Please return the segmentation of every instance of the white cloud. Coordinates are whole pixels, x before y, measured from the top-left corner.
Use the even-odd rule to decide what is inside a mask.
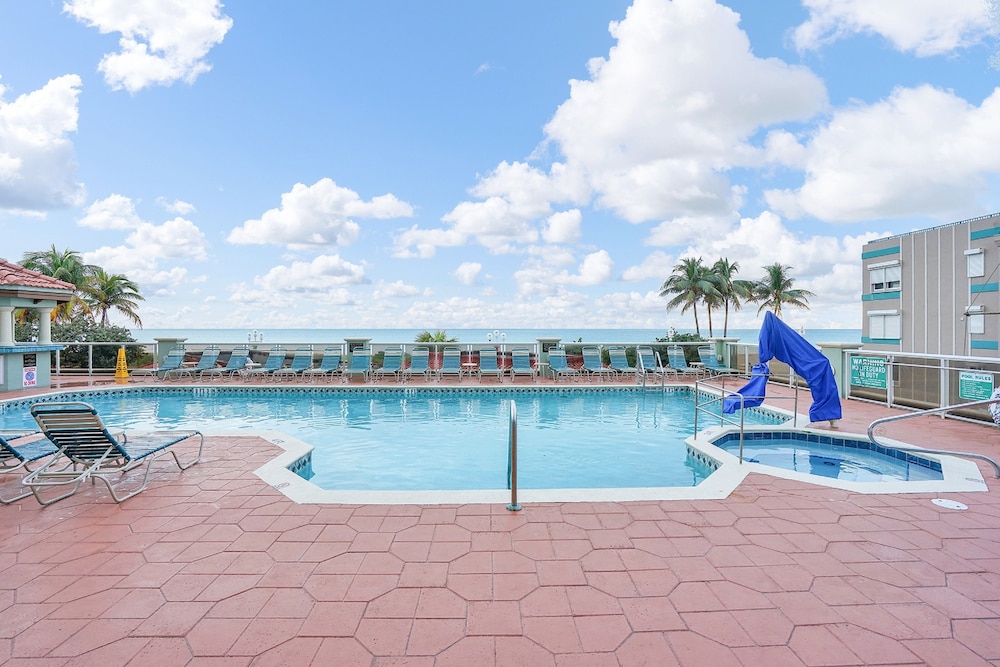
[[[832,42],[853,34],[877,34],[883,36],[899,51],[912,52],[918,56],[927,56],[943,54],[980,42],[990,33],[990,24],[986,0],[822,0],[803,0],[803,4],[809,11],[809,19],[794,30],[794,43],[799,50],[817,49]]]
[[[350,217],[385,219],[412,216],[413,208],[390,194],[375,197],[368,202],[362,201],[356,192],[338,185],[329,178],[324,178],[309,186],[299,183],[295,184],[290,192],[282,194],[280,208],[267,210],[260,219],[248,220],[241,226],[233,229],[227,238],[229,242],[237,244],[271,244],[291,247],[335,245],[346,246],[355,242],[361,229]]]
[[[0,85],[0,209],[37,211],[81,205],[85,197],[84,185],[76,180],[77,166],[74,155],[74,146],[66,135],[78,131],[78,100],[81,84],[80,76],[72,74],[53,79],[40,89],[20,96],[11,102],[4,101],[5,88]]]
[[[622,279],[626,281],[640,281],[650,279],[662,281],[667,279],[676,263],[676,258],[672,255],[658,250],[646,256],[640,264],[629,267],[622,273]]]
[[[477,262],[462,262],[453,273],[460,283],[470,286],[476,284],[478,277],[481,272],[483,267],[481,263]]]
[[[738,15],[726,7],[699,0],[668,2],[661,0],[636,0],[622,22],[611,24],[611,32],[618,42],[607,57],[590,61],[590,80],[571,82],[571,97],[560,106],[545,129],[548,140],[556,142],[567,159],[568,170],[584,172],[591,187],[598,192],[598,202],[633,223],[679,216],[723,215],[735,209],[734,193],[723,173],[729,168],[760,161],[759,151],[748,142],[762,128],[789,121],[804,120],[826,107],[826,93],[822,82],[809,70],[774,59],[754,57],[746,34],[738,28]]]
[[[204,233],[191,221],[179,217],[159,225],[142,222],[125,241],[138,251],[159,258],[203,260],[207,258],[207,243]]]
[[[607,282],[613,275],[614,263],[607,251],[599,250],[585,256],[574,274],[567,270],[553,272],[552,267],[540,260],[529,260],[522,268],[515,272],[514,277],[518,285],[519,294],[527,296],[556,294],[563,286],[595,286]]]
[[[159,205],[168,211],[182,216],[191,214],[196,211],[196,207],[192,204],[181,200],[170,201],[163,197],[158,197],[156,201],[158,205]]]
[[[217,0],[67,0],[64,4],[64,11],[86,25],[97,28],[102,34],[121,33],[119,53],[105,54],[98,67],[109,86],[116,90],[124,88],[132,94],[150,85],[170,85],[179,80],[191,83],[201,74],[211,70],[204,58],[211,49],[222,41],[233,24],[232,18],[221,14],[222,4]]]
[[[84,216],[77,221],[80,226],[100,230],[115,230],[136,229],[143,223],[136,212],[134,203],[130,198],[117,194],[113,194],[104,199],[96,201],[86,208]]]
[[[254,278],[255,285],[271,293],[328,293],[348,285],[356,285],[366,282],[364,267],[349,262],[336,255],[321,255],[308,262],[294,262],[289,266],[277,266],[271,269],[265,275]]]
[[[420,294],[420,290],[418,287],[404,283],[401,279],[390,283],[380,282],[374,289],[372,295],[374,299],[394,299],[411,298]]]
[[[798,190],[768,191],[765,198],[772,208],[794,218],[806,214],[831,222],[848,222],[907,215],[936,215],[950,219],[978,209],[977,198],[986,194],[991,185],[990,177],[1000,171],[1000,87],[977,107],[950,93],[925,85],[917,88],[898,88],[885,100],[872,105],[858,105],[837,111],[826,126],[817,131],[805,149],[806,182]]]
[[[578,209],[573,209],[566,211],[562,211],[552,214],[545,222],[542,232],[542,238],[549,243],[574,243],[579,241],[581,237],[582,212]]]

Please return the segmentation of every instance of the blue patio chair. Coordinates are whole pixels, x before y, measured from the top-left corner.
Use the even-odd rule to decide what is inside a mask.
[[[216,366],[211,368],[207,368],[199,372],[199,379],[203,380],[217,377],[222,378],[227,377],[231,379],[234,375],[242,374],[246,367],[249,356],[249,346],[239,346],[232,351],[229,358],[224,366]]]
[[[441,368],[438,371],[438,379],[442,380],[447,377],[453,377],[460,381],[462,376],[463,371],[461,363],[461,350],[457,347],[446,347],[443,351]]]
[[[33,405],[30,411],[44,435],[58,450],[46,464],[24,477],[22,483],[28,486],[40,504],[47,505],[73,495],[86,479],[100,479],[107,487],[113,499],[119,504],[147,488],[152,461],[162,454],[170,453],[179,469],[184,470],[200,461],[205,437],[197,430],[176,430],[123,433],[117,436],[110,433],[93,407],[81,402],[60,403],[41,403]],[[184,464],[170,447],[196,436],[200,439],[197,457]],[[119,489],[125,484],[122,480],[123,474],[139,467],[145,467],[142,479],[138,486],[120,495]],[[49,488],[71,486],[68,491],[56,496],[42,499],[41,490]]]
[[[342,382],[347,383],[356,375],[361,375],[364,382],[368,382],[371,377],[371,361],[372,353],[370,348],[359,348],[352,350],[349,366],[342,371]]]
[[[311,347],[299,347],[294,353],[290,366],[279,368],[272,373],[272,378],[275,382],[287,379],[294,379],[311,367],[313,362],[313,351]]]
[[[183,346],[176,346],[169,351],[160,364],[149,368],[143,368],[133,369],[130,373],[131,377],[147,376],[156,379],[163,378],[167,372],[180,368],[184,361],[187,352]]]
[[[498,382],[503,382],[502,378],[506,370],[500,367],[497,354],[497,349],[490,347],[479,351],[479,359],[477,372],[480,383],[484,375],[489,376],[495,376]]]
[[[432,371],[429,366],[429,349],[424,347],[420,347],[412,350],[410,354],[410,364],[402,373],[402,378],[403,382],[407,382],[412,379],[415,375],[423,375],[425,382],[432,377]]]
[[[629,365],[625,347],[616,345],[608,348],[610,363],[611,368],[615,371],[617,378],[621,378],[623,381],[630,377],[638,380],[637,368]]]
[[[668,361],[669,365],[678,374],[687,376],[702,377],[708,373],[705,369],[691,366],[687,363],[683,348],[676,346],[672,346],[667,349]]]
[[[373,376],[376,381],[384,380],[386,376],[392,376],[398,383],[402,376],[402,368],[403,352],[401,347],[386,347],[383,353],[383,362],[381,367],[373,370]]]
[[[244,380],[249,382],[255,379],[266,379],[283,366],[286,358],[286,349],[281,346],[273,346],[270,351],[263,365],[245,370],[243,373]]]
[[[736,369],[727,367],[722,365],[711,348],[705,347],[699,347],[698,350],[699,357],[704,367],[711,375],[735,374],[740,372]]]
[[[604,366],[602,361],[600,348],[596,346],[586,346],[582,348],[582,353],[584,361],[583,368],[589,379],[596,377],[602,382],[606,376],[614,379],[617,375],[616,371],[612,368]]]
[[[518,375],[528,375],[533,383],[537,381],[537,370],[531,363],[530,350],[527,348],[514,348],[511,352],[512,359],[511,374],[512,381],[513,383]]]
[[[174,377],[180,378],[186,376],[191,378],[205,370],[215,368],[221,351],[218,347],[212,346],[208,346],[202,353],[197,363],[193,366],[181,366],[177,368],[166,371],[164,374],[164,380]]]
[[[322,377],[327,377],[332,380],[333,376],[339,373],[342,359],[342,351],[340,347],[329,347],[324,350],[320,365],[306,369],[302,373],[304,378],[313,382]]]
[[[38,431],[8,431],[0,433],[0,473],[7,474],[14,474],[24,472],[31,472],[29,465],[33,462],[56,453],[58,449],[45,437],[34,438],[30,437],[36,435]],[[0,494],[0,503],[8,504],[22,499],[32,494],[29,489],[13,497],[5,498]]]
[[[668,367],[663,366],[658,353],[654,351],[651,346],[637,346],[637,362],[640,375],[643,375],[647,378],[658,379],[662,382],[667,378],[676,375],[674,371]]]
[[[567,378],[577,382],[581,375],[581,371],[568,365],[565,349],[561,348],[550,348],[548,353],[549,359],[549,368],[557,382]]]

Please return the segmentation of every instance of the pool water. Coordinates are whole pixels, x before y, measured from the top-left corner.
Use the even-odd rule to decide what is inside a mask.
[[[880,447],[870,443],[851,439],[811,436],[795,433],[773,437],[769,434],[754,433],[752,439],[745,438],[743,450],[744,461],[835,479],[862,482],[912,481],[941,480],[943,476],[940,464],[927,458],[912,455],[898,449]],[[715,445],[734,455],[739,456],[739,437],[730,435]]]
[[[204,430],[276,430],[313,445],[310,481],[323,489],[396,490],[447,490],[506,489],[510,401],[517,404],[519,487],[528,489],[696,486],[713,471],[688,455],[685,438],[691,435],[695,395],[688,390],[666,392],[589,390],[537,391],[336,391],[217,390],[206,392],[180,388],[176,391],[131,392],[75,398],[92,404],[112,430],[180,428]],[[32,427],[27,406],[0,412],[0,422],[4,428]],[[747,416],[755,424],[778,424],[780,417],[763,413]]]

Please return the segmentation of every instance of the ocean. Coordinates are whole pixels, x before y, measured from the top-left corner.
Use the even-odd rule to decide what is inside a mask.
[[[158,338],[183,338],[190,344],[229,344],[250,343],[282,345],[340,343],[346,338],[366,338],[377,344],[412,342],[424,329],[273,329],[257,330],[235,329],[132,329],[132,336],[139,342],[152,343]],[[446,329],[447,335],[464,344],[481,343],[501,340],[509,344],[533,343],[539,338],[559,338],[564,343],[578,342],[631,344],[656,342],[656,338],[666,338],[667,332],[660,329],[601,329],[568,328],[564,329],[516,329],[488,331],[484,329]],[[861,329],[806,329],[801,332],[807,340],[815,344],[828,342],[861,343]],[[727,335],[744,343],[757,343],[760,330],[730,329]],[[693,330],[680,329],[678,333],[693,333]],[[707,330],[702,330],[702,336],[708,338]],[[721,330],[716,330],[716,336],[722,336]]]

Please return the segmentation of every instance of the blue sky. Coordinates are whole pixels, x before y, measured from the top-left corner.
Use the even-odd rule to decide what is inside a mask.
[[[692,327],[691,315],[667,311],[658,289],[681,257],[738,261],[741,278],[756,279],[775,261],[791,266],[796,286],[814,291],[810,310],[786,310],[787,322],[809,328],[861,328],[861,248],[872,239],[1000,211],[1000,11],[995,0],[801,0],[645,0],[464,2],[365,2],[162,0],[53,0],[0,6],[0,257],[17,262],[26,251],[71,248],[92,262],[137,281],[146,299],[138,312],[146,328],[299,328]],[[731,328],[756,328],[761,320],[752,304],[730,317]]]

